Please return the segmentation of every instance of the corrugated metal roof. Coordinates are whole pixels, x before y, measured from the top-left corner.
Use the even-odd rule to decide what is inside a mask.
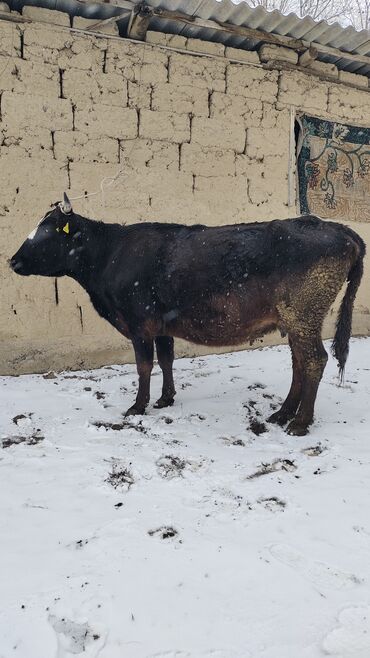
[[[278,11],[267,11],[261,6],[253,8],[244,1],[236,4],[230,0],[146,0],[146,4],[152,7],[181,12],[204,19],[226,22],[236,25],[260,30],[278,35],[288,36],[310,42],[315,42],[323,46],[330,46],[339,49],[344,53],[340,58],[333,55],[320,55],[318,59],[336,64],[341,69],[370,76],[370,64],[350,61],[345,57],[345,52],[370,56],[370,32],[366,30],[358,31],[351,26],[345,27],[336,22],[329,25],[326,21],[315,22],[311,17],[299,18],[296,14],[292,13],[285,15]],[[226,45],[249,50],[255,50],[261,42],[207,28],[191,25],[186,25],[180,21],[167,20],[155,18],[151,21],[150,29],[213,41],[220,42]]]

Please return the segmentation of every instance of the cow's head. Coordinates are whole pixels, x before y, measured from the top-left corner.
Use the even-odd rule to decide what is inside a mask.
[[[18,274],[23,275],[62,276],[69,273],[78,260],[81,249],[81,218],[73,212],[71,204],[65,193],[63,202],[56,204],[51,211],[46,214],[24,242],[16,253],[10,260],[10,267]]]

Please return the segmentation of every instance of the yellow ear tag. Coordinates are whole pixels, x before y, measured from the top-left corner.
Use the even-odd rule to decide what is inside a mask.
[[[63,228],[62,230],[66,233],[69,234],[70,230],[69,232],[69,222],[67,222]]]

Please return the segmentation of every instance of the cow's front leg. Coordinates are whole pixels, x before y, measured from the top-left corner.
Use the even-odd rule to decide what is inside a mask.
[[[157,408],[162,408],[172,406],[174,401],[174,397],[176,393],[173,378],[174,345],[174,341],[172,337],[160,336],[155,339],[158,362],[163,374],[163,383],[161,396],[153,406]]]
[[[140,338],[135,338],[132,341],[135,352],[137,370],[139,377],[139,386],[135,404],[127,410],[125,416],[134,415],[139,415],[144,414],[150,399],[150,379],[153,366],[153,355],[154,349],[153,344],[153,340],[147,340]]]

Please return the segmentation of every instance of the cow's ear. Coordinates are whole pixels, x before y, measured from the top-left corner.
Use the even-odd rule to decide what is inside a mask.
[[[72,206],[70,201],[66,193],[64,191],[63,197],[63,201],[61,205],[61,207],[62,211],[66,214],[70,214],[72,211]]]

